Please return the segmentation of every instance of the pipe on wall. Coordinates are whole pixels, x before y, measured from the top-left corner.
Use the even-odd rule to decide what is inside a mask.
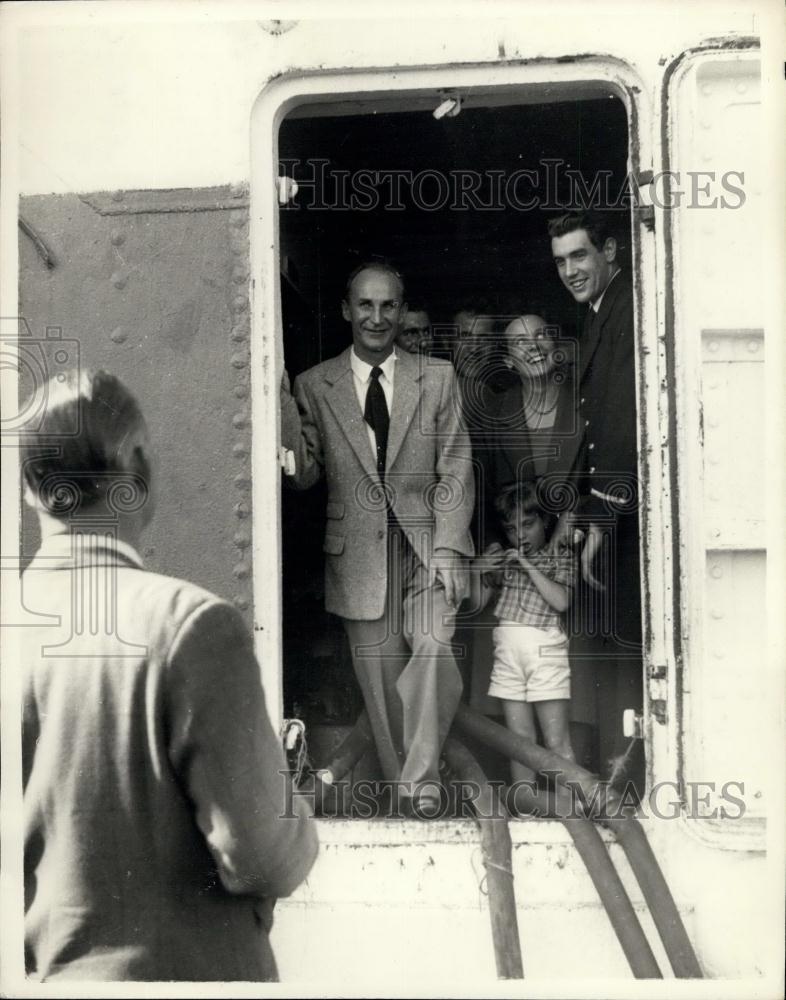
[[[597,819],[614,832],[620,843],[647,902],[674,973],[679,978],[702,978],[703,974],[676,904],[642,827],[633,816],[619,814],[620,797],[610,788],[605,788],[590,772],[514,733],[461,704],[453,721],[457,729],[512,759],[516,760],[537,771],[550,771],[561,785],[579,787],[594,810],[599,809],[598,813],[589,817]]]
[[[452,771],[460,781],[470,783],[478,794],[472,802],[480,832],[480,839],[486,876],[497,975],[500,980],[524,979],[512,865],[512,847],[507,814],[481,768],[466,747],[456,737],[448,737],[444,745],[443,754]]]

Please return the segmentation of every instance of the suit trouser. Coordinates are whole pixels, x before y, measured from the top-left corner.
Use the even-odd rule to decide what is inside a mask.
[[[365,621],[344,619],[344,626],[350,643],[354,667],[363,695],[384,777],[388,781],[419,782],[438,779],[439,755],[461,697],[463,683],[455,660],[451,641],[455,630],[455,611],[448,606],[442,585],[431,582],[428,573],[397,524],[393,523],[388,527],[388,573],[385,612],[380,619]]]

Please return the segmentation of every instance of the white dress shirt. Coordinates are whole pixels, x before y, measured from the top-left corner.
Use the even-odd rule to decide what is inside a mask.
[[[379,381],[382,386],[388,409],[388,414],[392,413],[392,408],[396,354],[395,349],[379,366],[373,366],[360,359],[355,352],[353,346],[350,353],[350,361],[356,393],[362,415],[365,413],[366,398],[371,379],[371,372],[373,367],[379,367],[382,371]],[[376,435],[370,425],[366,424],[366,428],[373,455],[376,455]]]

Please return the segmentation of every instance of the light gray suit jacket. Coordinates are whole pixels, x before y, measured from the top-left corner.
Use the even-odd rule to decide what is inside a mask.
[[[308,872],[317,851],[316,832],[303,803],[289,801],[284,755],[269,722],[253,646],[241,617],[233,607],[190,583],[144,571],[132,556],[97,541],[74,547],[68,534],[49,538],[23,576],[23,600],[38,621],[21,630],[23,665],[23,763],[25,846],[25,940],[27,972],[34,979],[137,980],[275,980],[276,968],[268,940],[274,897],[290,893]]]
[[[298,489],[308,489],[325,474],[328,488],[327,523],[324,545],[326,556],[326,610],[347,619],[374,620],[383,615],[387,581],[387,513],[375,459],[356,394],[349,350],[310,369],[295,379],[294,396],[282,390],[282,445],[295,453],[295,472],[285,480]],[[469,529],[474,503],[474,484],[470,441],[463,423],[453,367],[447,361],[397,351],[385,478],[393,512],[422,563],[429,566],[435,549],[449,549],[468,557],[475,553]]]

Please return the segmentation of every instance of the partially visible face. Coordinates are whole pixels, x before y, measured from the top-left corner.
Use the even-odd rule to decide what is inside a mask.
[[[409,353],[426,353],[431,345],[431,327],[428,314],[424,310],[408,311],[400,324],[400,331],[396,339],[396,344]]]
[[[513,516],[503,519],[502,526],[509,545],[526,555],[536,552],[545,545],[545,527],[541,515],[535,512],[526,512],[518,505]]]
[[[482,316],[466,311],[460,311],[454,317],[453,321],[456,328],[456,335],[457,339],[454,360],[457,369],[472,366],[479,365],[491,355],[494,346],[493,329],[493,318],[486,316]]]
[[[554,237],[551,242],[552,253],[560,278],[575,300],[580,303],[594,302],[605,289],[615,269],[616,242],[612,237],[606,240],[601,250],[596,249],[585,229],[579,229],[559,237]]]
[[[359,358],[372,365],[380,364],[391,353],[394,340],[399,331],[399,323],[406,310],[401,282],[391,273],[367,268],[358,274],[353,281],[348,298],[342,302],[342,316],[351,324],[354,349]]]
[[[504,331],[504,340],[506,351],[512,365],[523,377],[531,379],[542,378],[552,372],[555,367],[554,355],[555,343],[553,337],[554,328],[548,326],[542,317],[535,315],[524,315],[513,320]]]

